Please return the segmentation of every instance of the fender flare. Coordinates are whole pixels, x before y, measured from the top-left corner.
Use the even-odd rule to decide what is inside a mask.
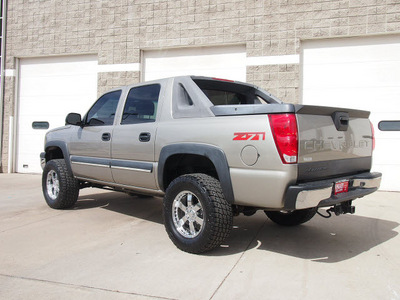
[[[178,144],[168,145],[162,148],[159,159],[157,177],[159,185],[161,190],[165,191],[166,188],[163,181],[165,163],[170,156],[178,154],[191,154],[196,155],[203,156],[209,159],[213,164],[217,172],[224,196],[228,203],[233,204],[234,202],[234,197],[233,188],[230,175],[229,166],[227,161],[226,156],[222,149],[215,146],[203,144],[193,143],[182,143]]]
[[[70,157],[67,145],[66,144],[64,141],[48,141],[45,146],[45,152],[47,157],[47,152],[49,148],[54,147],[60,148],[63,154],[66,165],[69,172],[71,172],[71,174],[73,174],[72,170]],[[47,158],[46,161],[47,163]]]

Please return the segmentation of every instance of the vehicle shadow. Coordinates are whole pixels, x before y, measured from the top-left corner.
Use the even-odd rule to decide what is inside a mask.
[[[251,249],[281,254],[324,263],[333,263],[347,260],[371,249],[399,235],[394,229],[398,227],[399,223],[391,221],[356,215],[345,215],[324,219],[316,215],[312,220],[305,224],[293,227],[285,227],[277,225],[268,219],[263,212],[259,211],[254,216],[248,217],[242,215],[234,218],[232,231],[230,237],[218,248],[203,255],[208,256],[223,256],[236,254]],[[73,209],[79,210],[101,208],[155,223],[163,224],[162,209],[162,199],[153,197],[130,196],[122,193],[112,192],[103,192],[98,194],[82,195]]]
[[[114,192],[103,192],[96,194],[84,195],[79,197],[74,209],[78,210],[91,209],[99,207],[108,210],[141,219],[159,224],[163,224],[162,209],[162,199],[155,197],[131,196],[124,193]]]
[[[338,217],[334,216],[327,220],[316,215],[312,220],[305,224],[293,227],[286,227],[277,225],[268,219],[262,212],[258,212],[255,216],[249,218],[243,217],[234,218],[234,228],[231,235],[226,242],[226,246],[210,253],[209,255],[224,255],[237,253],[236,245],[240,244],[241,240],[246,240],[247,244],[247,249],[255,249],[263,251],[272,252],[313,261],[327,263],[333,263],[347,260],[371,249],[399,235],[394,229],[398,227],[399,223],[391,221],[355,215],[342,215]],[[251,241],[248,236],[252,237]]]

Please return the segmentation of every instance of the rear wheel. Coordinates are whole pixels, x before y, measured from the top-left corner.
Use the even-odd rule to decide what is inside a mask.
[[[79,185],[78,180],[76,180],[68,170],[65,161],[62,159],[55,159],[47,162],[45,167],[43,171],[42,180],[42,188],[43,194],[48,205],[53,208],[58,209],[63,209],[72,207],[76,202],[78,198],[79,194]]]
[[[294,226],[299,225],[308,221],[312,219],[316,213],[317,212],[317,208],[308,208],[310,209],[306,209],[291,211],[292,212],[272,211],[265,211],[265,214],[274,222],[280,225],[287,226]]]
[[[170,238],[177,247],[182,250],[191,253],[201,253],[212,249],[220,245],[229,235],[232,228],[232,220],[233,218],[231,205],[224,198],[220,184],[218,180],[210,176],[203,174],[190,174],[181,176],[174,180],[168,187],[164,200],[164,222],[166,230]]]

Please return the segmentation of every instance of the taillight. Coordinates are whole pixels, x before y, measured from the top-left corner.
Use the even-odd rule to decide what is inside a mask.
[[[269,117],[270,124],[276,146],[280,156],[283,163],[290,164],[297,163],[298,157],[298,134],[296,116],[293,114],[270,114]]]
[[[372,138],[372,150],[376,149],[375,148],[375,139],[374,128],[372,122],[370,121],[371,130]]]

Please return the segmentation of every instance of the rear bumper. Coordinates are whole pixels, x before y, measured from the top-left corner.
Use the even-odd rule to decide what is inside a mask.
[[[294,186],[290,186],[287,190],[285,196],[284,210],[295,210],[316,207],[322,207],[331,206],[342,202],[351,200],[365,196],[374,192],[379,188],[381,180],[382,174],[377,172],[371,173],[368,172],[350,176],[331,179],[300,184]],[[349,180],[349,190],[345,193],[334,195],[334,184],[343,180]]]

